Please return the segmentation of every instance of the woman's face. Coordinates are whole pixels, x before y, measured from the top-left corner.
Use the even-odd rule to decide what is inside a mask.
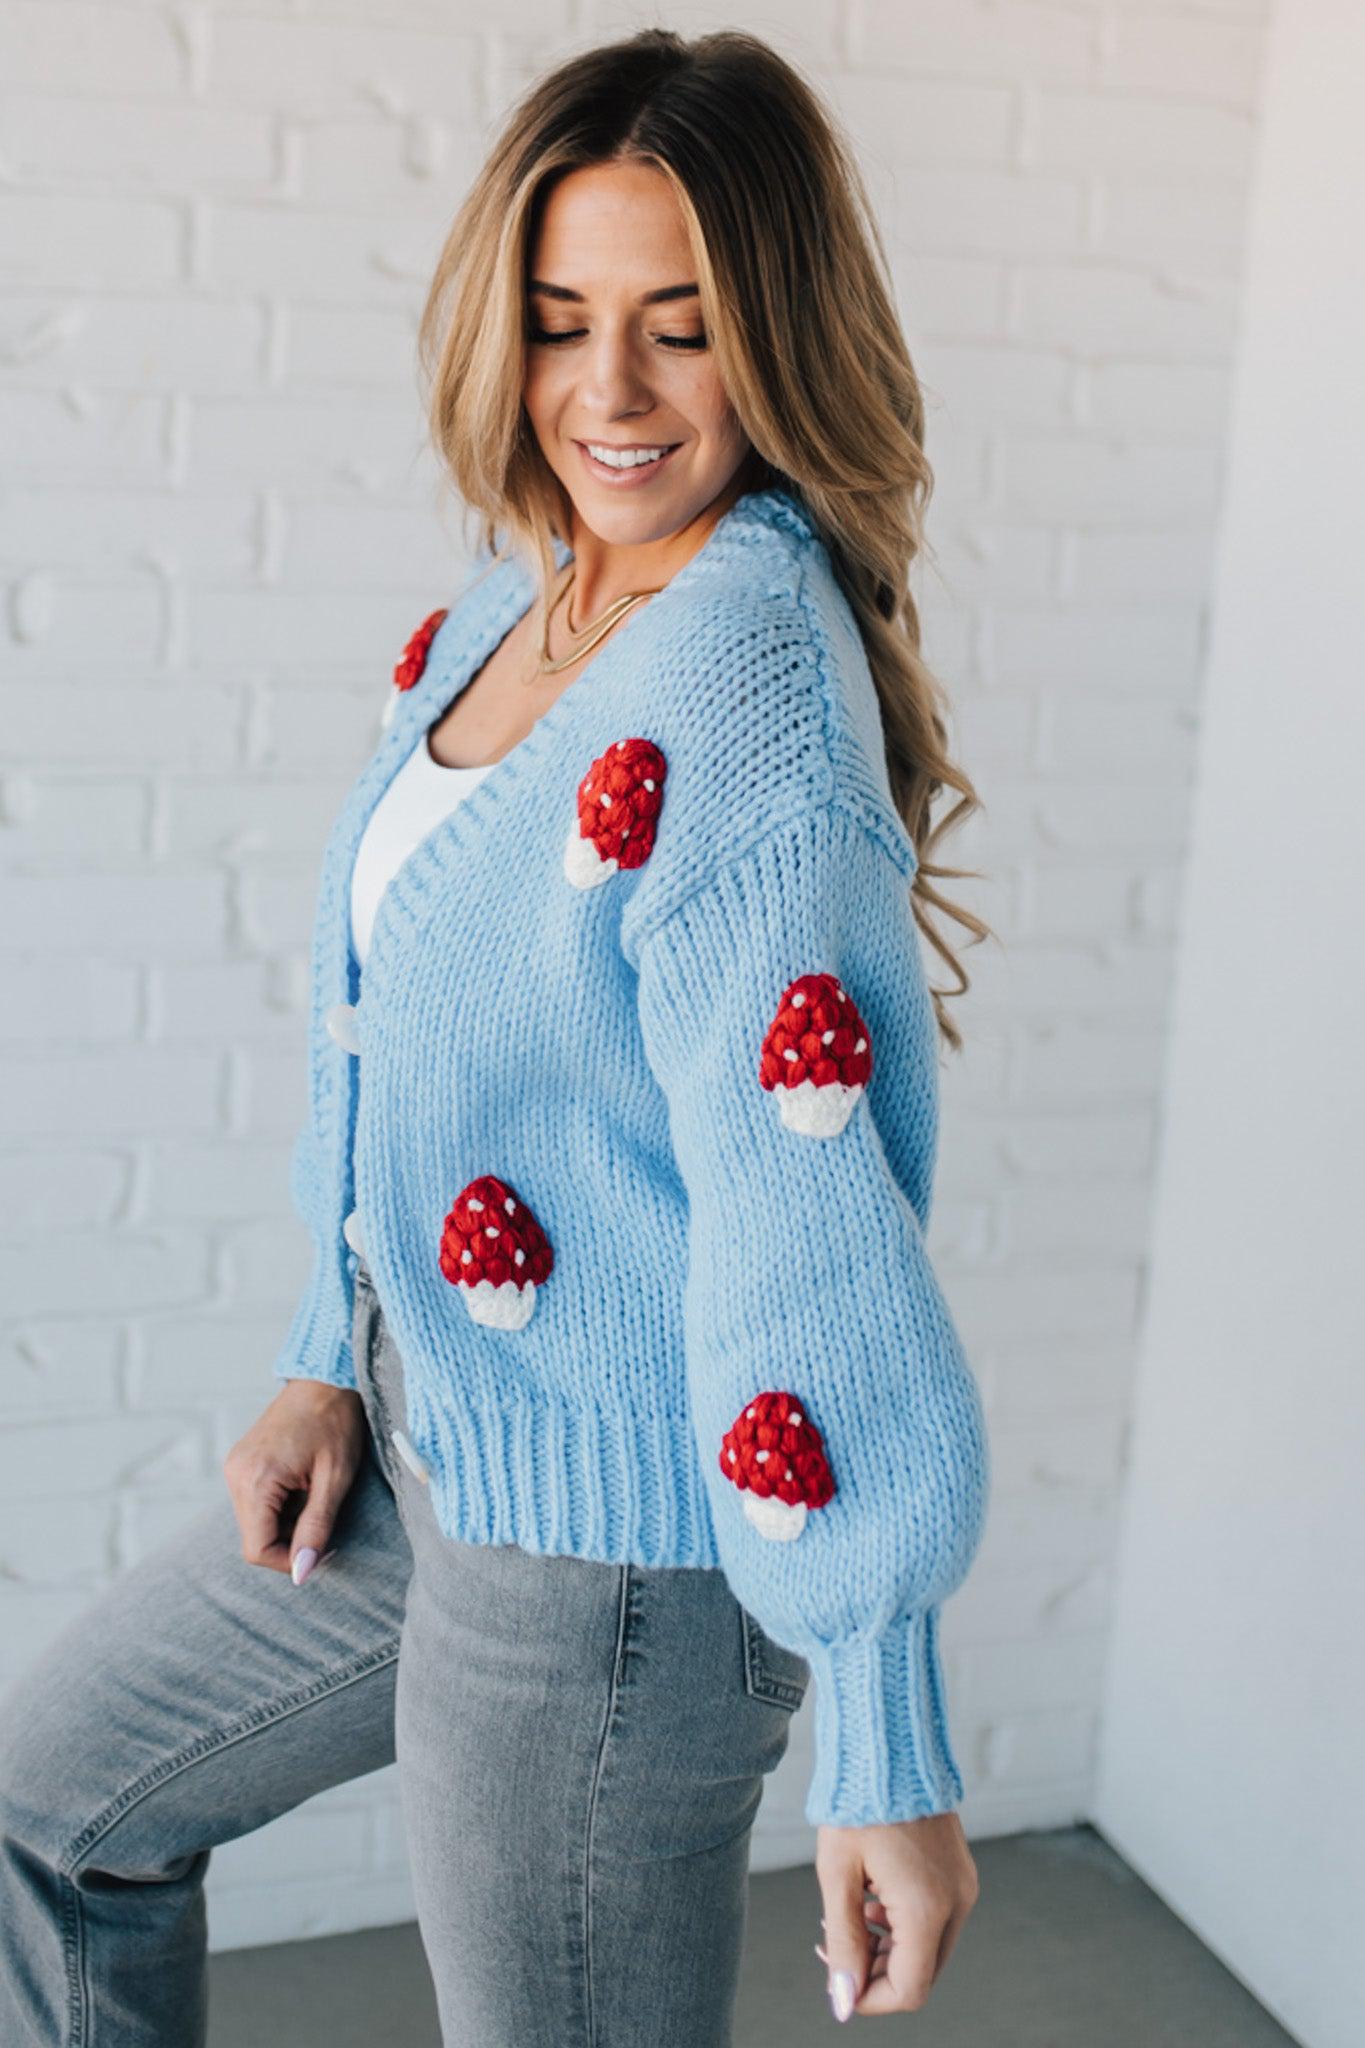
[[[546,200],[529,265],[524,403],[543,455],[568,492],[579,521],[606,542],[629,546],[661,539],[691,523],[731,481],[750,447],[723,390],[702,325],[690,245],[673,190],[663,174],[643,164],[614,164],[579,168],[562,176]],[[625,468],[610,467],[589,450],[670,450],[661,458]]]

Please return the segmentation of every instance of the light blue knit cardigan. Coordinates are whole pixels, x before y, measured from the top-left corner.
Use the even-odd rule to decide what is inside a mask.
[[[494,558],[460,594],[389,702],[378,746],[342,805],[323,855],[312,956],[309,1115],[294,1155],[292,1197],[315,1242],[315,1265],[274,1371],[355,1386],[349,1334],[358,1244],[405,1366],[408,1437],[427,1467],[437,1520],[451,1538],[649,1566],[722,1567],[735,1596],[778,1642],[808,1659],[815,1687],[815,1768],[804,1811],[812,1824],[867,1825],[949,1810],[961,1800],[937,1641],[940,1602],[962,1582],[981,1539],[988,1489],[988,1449],[978,1388],[925,1248],[937,1125],[937,1035],[908,891],[917,856],[890,798],[876,695],[856,622],[808,512],[787,489],[743,495],[663,590],[631,615],[521,740],[403,862],[380,901],[362,981],[349,939],[349,877],[363,826],[402,761],[532,602],[532,571],[512,554]]]

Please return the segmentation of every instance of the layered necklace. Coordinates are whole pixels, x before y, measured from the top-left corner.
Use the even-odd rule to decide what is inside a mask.
[[[624,594],[608,605],[598,618],[576,633],[567,624],[567,600],[574,583],[576,565],[571,565],[563,586],[547,612],[538,664],[538,674],[556,674],[577,662],[633,607],[665,586],[660,586]],[[549,622],[561,604],[566,604],[566,626],[572,643],[571,650],[562,657],[552,659],[549,652]]]

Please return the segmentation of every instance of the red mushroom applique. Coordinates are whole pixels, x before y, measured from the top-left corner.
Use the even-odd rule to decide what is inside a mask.
[[[742,1492],[744,1512],[764,1537],[790,1541],[802,1533],[808,1510],[822,1508],[837,1491],[819,1431],[805,1414],[803,1402],[789,1391],[764,1391],[749,1402],[723,1438],[719,1459],[721,1471]]]
[[[448,615],[448,607],[432,612],[415,631],[406,644],[393,672],[394,692],[387,697],[381,722],[386,728],[396,711],[399,693],[410,690],[424,673],[433,638]]]
[[[594,760],[577,793],[577,819],[565,843],[563,865],[567,880],[584,890],[604,881],[618,871],[639,868],[652,852],[667,770],[663,752],[650,740],[636,736],[618,740]]]
[[[869,1030],[852,998],[833,974],[817,972],[801,975],[784,991],[762,1044],[759,1066],[760,1085],[776,1094],[784,1126],[803,1135],[825,1139],[841,1133],[872,1071]]]
[[[537,1288],[548,1278],[553,1266],[552,1248],[532,1211],[502,1179],[488,1174],[471,1181],[456,1198],[445,1220],[438,1260],[444,1276],[459,1288],[468,1312],[479,1324],[510,1331],[524,1327],[534,1308]]]

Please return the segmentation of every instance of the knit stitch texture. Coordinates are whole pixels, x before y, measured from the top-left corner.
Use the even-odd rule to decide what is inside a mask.
[[[890,798],[876,694],[857,625],[811,517],[789,489],[741,496],[662,592],[634,611],[521,740],[403,862],[380,899],[362,979],[349,939],[348,879],[364,823],[418,736],[446,709],[532,602],[531,570],[511,553],[495,555],[402,657],[375,751],[342,804],[323,854],[312,952],[308,1115],[294,1154],[291,1189],[316,1257],[274,1372],[356,1386],[349,1337],[358,1242],[405,1366],[408,1437],[429,1470],[432,1508],[449,1537],[619,1563],[722,1568],[740,1604],[812,1669],[816,1760],[804,1811],[812,1824],[871,1825],[953,1809],[964,1793],[948,1730],[938,1636],[941,1603],[964,1579],[983,1534],[989,1456],[979,1391],[925,1247],[937,1131],[938,1040],[909,890],[917,856]]]

